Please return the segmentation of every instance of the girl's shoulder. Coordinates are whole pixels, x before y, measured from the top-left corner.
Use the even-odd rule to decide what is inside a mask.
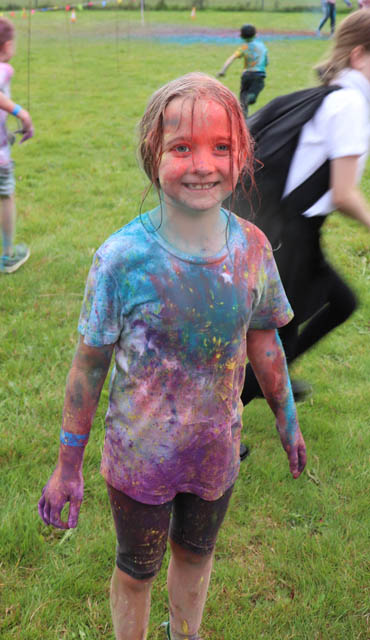
[[[244,219],[240,217],[231,211],[231,215],[235,225],[239,228],[241,233],[244,237],[248,243],[253,243],[258,246],[262,249],[271,249],[270,244],[266,236],[263,231],[250,221]]]
[[[96,252],[103,262],[113,268],[123,262],[127,263],[128,261],[142,259],[144,255],[150,251],[150,235],[145,230],[141,216],[138,216],[132,220],[109,236]]]
[[[359,113],[362,117],[362,114],[367,112],[367,102],[365,96],[357,89],[350,87],[341,87],[341,88],[328,94],[324,99],[322,104],[317,111],[317,116],[329,118],[334,117],[341,113],[349,118],[356,117]]]
[[[8,63],[0,62],[0,85],[2,86],[9,83],[13,75],[14,71],[13,67]]]

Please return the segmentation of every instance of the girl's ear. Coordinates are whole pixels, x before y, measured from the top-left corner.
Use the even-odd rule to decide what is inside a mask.
[[[350,66],[354,69],[360,71],[362,70],[365,62],[365,49],[363,45],[359,45],[355,47],[351,50],[350,57]]]

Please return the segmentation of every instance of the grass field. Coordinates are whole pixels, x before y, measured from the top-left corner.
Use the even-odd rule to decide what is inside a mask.
[[[36,130],[35,139],[14,150],[17,179],[18,239],[30,244],[33,254],[25,267],[12,276],[0,277],[0,590],[0,637],[4,640],[107,640],[112,638],[108,598],[110,576],[113,568],[115,540],[103,481],[99,473],[107,392],[105,386],[85,460],[85,496],[78,528],[67,533],[46,528],[36,514],[38,497],[56,462],[65,381],[77,338],[76,327],[86,278],[93,252],[109,234],[137,215],[146,181],[135,160],[135,127],[151,92],[169,79],[194,69],[214,74],[233,49],[229,46],[193,44],[185,47],[148,37],[151,30],[141,29],[139,13],[83,12],[71,26],[63,13],[34,15],[29,56],[26,22],[19,15],[15,20],[19,35],[12,96],[26,107],[29,100]],[[245,437],[253,451],[243,464],[225,524],[221,532],[202,634],[203,640],[367,640],[370,636],[369,567],[370,323],[370,264],[368,231],[335,213],[326,225],[325,238],[328,254],[357,292],[362,305],[352,318],[296,365],[294,373],[313,382],[313,398],[298,409],[308,449],[307,470],[297,482],[290,478],[286,459],[275,434],[272,414],[261,400],[253,402],[244,413]],[[271,63],[260,105],[277,95],[312,83],[311,66],[323,56],[329,43],[314,39],[268,42]],[[165,578],[165,565],[154,587],[150,639],[164,638],[158,625],[168,617]],[[258,14],[258,24],[314,29],[318,16]],[[198,25],[223,28],[257,20],[254,14],[211,13],[199,15]],[[192,25],[184,13],[147,14],[146,24]],[[234,64],[224,82],[237,93],[240,69]],[[363,178],[363,190],[370,199],[370,167]],[[143,208],[154,203],[150,196]]]

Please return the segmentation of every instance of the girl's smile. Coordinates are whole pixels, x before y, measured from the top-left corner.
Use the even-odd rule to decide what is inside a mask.
[[[186,213],[201,212],[218,212],[222,202],[231,192],[237,181],[239,171],[238,162],[238,146],[236,138],[232,136],[230,120],[223,106],[211,99],[204,98],[194,102],[190,99],[174,98],[166,108],[164,116],[164,129],[163,152],[159,169],[159,178],[166,206]]]

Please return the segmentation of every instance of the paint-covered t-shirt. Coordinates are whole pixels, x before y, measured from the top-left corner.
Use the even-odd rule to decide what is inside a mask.
[[[255,72],[266,73],[266,67],[268,63],[268,54],[267,49],[263,42],[257,38],[255,38],[240,46],[235,52],[234,55],[238,58],[244,58],[244,70],[253,71]]]
[[[203,258],[184,254],[167,243],[151,225],[150,212],[135,219],[110,237],[95,254],[87,282],[79,329],[87,345],[98,347],[115,342],[115,362],[110,382],[109,403],[106,419],[106,432],[101,470],[108,483],[137,501],[149,504],[160,504],[171,500],[177,493],[191,492],[206,500],[217,500],[235,481],[238,473],[241,420],[240,394],[243,385],[246,355],[246,334],[249,328],[270,329],[285,325],[293,316],[280,280],[270,246],[264,234],[252,224],[230,214],[228,242],[218,255]]]
[[[8,141],[8,136],[6,124],[8,113],[0,108],[0,166],[7,166],[11,163],[10,148]],[[0,90],[6,97],[10,98],[10,84],[14,71],[11,65],[0,61]]]

